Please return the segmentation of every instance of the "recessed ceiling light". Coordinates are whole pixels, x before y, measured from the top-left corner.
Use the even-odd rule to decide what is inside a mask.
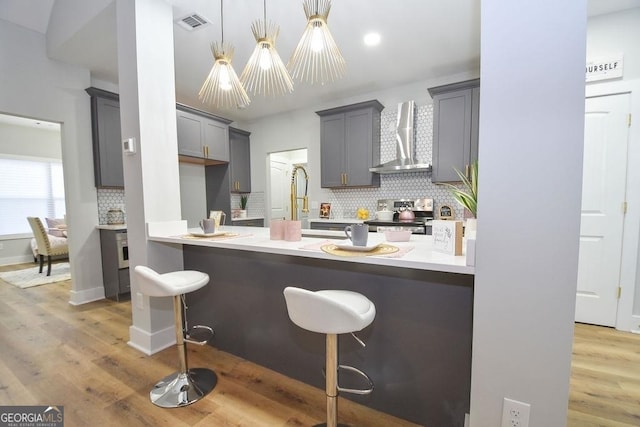
[[[381,37],[379,33],[371,32],[373,33],[369,33],[364,36],[364,43],[368,46],[375,46],[379,44],[381,40]]]

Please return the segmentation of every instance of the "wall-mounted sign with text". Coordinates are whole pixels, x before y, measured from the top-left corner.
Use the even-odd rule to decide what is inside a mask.
[[[586,65],[586,82],[590,82],[623,77],[623,54],[606,58],[598,58],[593,60],[589,60]]]

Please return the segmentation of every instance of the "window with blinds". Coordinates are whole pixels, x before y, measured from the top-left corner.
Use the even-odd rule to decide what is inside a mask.
[[[31,229],[27,220],[28,216],[40,217],[46,228],[45,218],[62,218],[65,213],[64,183],[62,163],[56,160],[24,159],[17,159],[0,157],[0,235],[7,235],[31,233]]]

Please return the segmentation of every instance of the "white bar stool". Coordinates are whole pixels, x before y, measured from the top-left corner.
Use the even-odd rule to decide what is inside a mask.
[[[352,291],[336,290],[323,290],[315,292],[294,287],[286,287],[284,293],[289,317],[294,324],[309,331],[326,334],[326,358],[325,381],[327,404],[327,423],[320,426],[337,427],[337,397],[339,391],[363,395],[371,393],[374,387],[373,382],[365,373],[356,368],[338,364],[338,343],[337,334],[350,333],[364,347],[364,342],[355,336],[354,332],[360,331],[372,323],[376,315],[375,305],[363,295]],[[369,386],[365,389],[355,389],[341,388],[338,383],[338,369],[342,369],[357,373],[365,378]]]
[[[183,303],[184,294],[197,290],[205,286],[209,281],[209,275],[196,271],[178,271],[160,274],[145,266],[139,266],[135,267],[140,292],[152,297],[173,297],[177,347],[180,361],[180,370],[168,376],[156,383],[150,393],[150,399],[155,405],[166,408],[173,408],[189,405],[199,400],[210,392],[215,386],[217,382],[217,376],[212,370],[203,368],[188,368],[186,347],[185,342],[201,345],[205,345],[213,335],[213,331],[210,327],[198,325],[193,327],[191,331],[188,330],[183,314],[187,307]],[[196,335],[202,337],[197,340]]]

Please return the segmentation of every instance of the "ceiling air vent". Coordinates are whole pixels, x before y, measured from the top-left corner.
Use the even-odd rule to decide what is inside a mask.
[[[207,19],[196,13],[192,13],[181,18],[175,21],[179,26],[189,31],[192,31],[203,27],[211,23]]]

